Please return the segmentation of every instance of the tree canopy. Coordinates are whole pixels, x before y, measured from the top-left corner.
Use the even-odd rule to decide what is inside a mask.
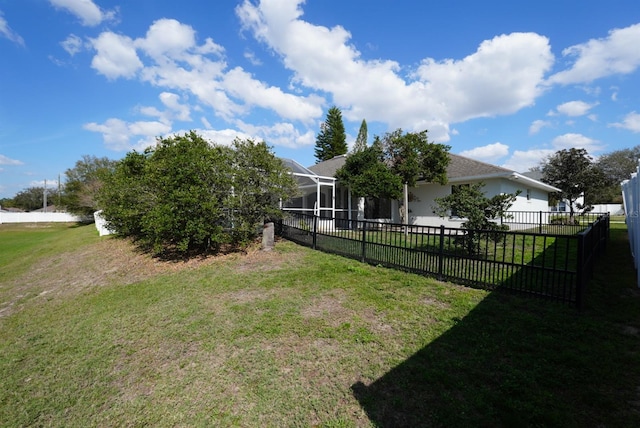
[[[594,165],[601,170],[603,178],[595,188],[589,193],[589,202],[594,204],[599,203],[622,203],[622,197],[620,183],[625,180],[630,178],[631,174],[637,171],[638,163],[638,159],[640,159],[640,146],[619,150],[599,156]]]
[[[66,180],[62,197],[62,203],[69,212],[80,215],[92,215],[98,208],[96,196],[102,184],[102,176],[112,171],[116,162],[105,157],[98,158],[94,156],[84,155],[81,160],[77,161],[74,167],[69,169],[65,172]]]
[[[186,255],[218,250],[225,244],[242,245],[255,236],[265,220],[280,216],[279,201],[290,199],[298,189],[288,170],[264,142],[257,143],[252,140],[236,140],[232,147],[211,144],[193,131],[184,135],[158,140],[156,146],[140,153],[134,151],[127,154],[105,178],[105,185],[100,189],[99,198],[104,218],[119,235],[132,237],[155,254],[173,254]]]
[[[481,233],[488,233],[490,237],[497,239],[501,236],[492,232],[507,230],[508,226],[491,221],[506,216],[508,210],[516,199],[520,191],[513,194],[498,194],[488,199],[483,190],[484,183],[475,183],[455,186],[451,194],[444,197],[435,199],[437,206],[433,208],[438,215],[443,217],[451,213],[466,220],[461,224],[468,231],[464,238],[468,252],[472,254],[476,252]]]
[[[350,187],[353,195],[362,197],[367,196],[394,199],[399,199],[402,195],[404,182],[413,187],[419,179],[443,184],[447,182],[446,171],[449,161],[448,151],[450,147],[445,145],[428,142],[426,131],[415,133],[405,133],[399,129],[393,132],[385,134],[382,138],[375,136],[372,146],[349,154],[343,167],[337,171],[336,178]]]
[[[594,165],[592,158],[584,148],[572,148],[558,151],[544,161],[541,168],[542,176],[542,181],[562,190],[557,197],[568,200],[570,208],[570,217],[572,221],[575,213],[574,204],[579,209],[584,209],[588,204],[589,193],[595,189],[603,179],[601,170]],[[585,204],[576,204],[576,200],[584,196]]]
[[[38,186],[34,187],[31,187],[24,189],[19,192],[10,200],[9,204],[3,206],[20,208],[26,211],[31,211],[43,208],[44,206],[44,198],[45,188],[43,187]],[[47,196],[47,206],[53,205],[58,193],[56,189],[46,188]]]
[[[400,177],[403,183],[407,183],[412,188],[419,179],[428,182],[443,184],[447,183],[446,171],[450,160],[448,154],[450,146],[428,142],[427,131],[411,133],[404,133],[400,128],[393,132],[385,134],[381,141],[385,163],[390,166],[391,170]]]
[[[315,152],[315,156],[318,162],[320,162],[331,159],[336,156],[346,154],[348,150],[346,139],[346,135],[341,112],[338,107],[334,106],[328,110],[326,120],[322,125],[319,133],[316,139]]]
[[[364,118],[360,126],[358,134],[353,147],[352,152],[356,152],[361,151],[367,148],[368,144],[368,128],[367,123]]]
[[[394,173],[383,161],[384,157],[380,145],[374,144],[374,145],[350,154],[347,158],[345,164],[336,173],[336,178],[343,184],[349,187],[353,196],[358,197],[372,197],[381,198],[398,199],[402,194],[402,181],[400,177]]]

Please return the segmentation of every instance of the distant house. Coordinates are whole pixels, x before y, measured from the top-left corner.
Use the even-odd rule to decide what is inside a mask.
[[[510,210],[515,211],[549,211],[548,201],[550,193],[559,191],[559,189],[514,171],[454,154],[450,154],[451,161],[447,169],[448,184],[444,185],[419,181],[415,187],[409,189],[409,224],[431,226],[441,225],[459,227],[464,220],[452,213],[443,219],[434,212],[435,199],[449,195],[459,186],[480,182],[484,183],[485,194],[489,197],[499,194],[514,193],[521,191]],[[342,155],[306,168],[298,166],[308,181],[305,185],[301,183],[302,196],[288,204],[285,209],[341,219],[363,219],[398,223],[402,222],[398,201],[365,198],[364,204],[351,196],[348,188],[342,186],[334,178],[337,170],[345,164],[347,155]]]

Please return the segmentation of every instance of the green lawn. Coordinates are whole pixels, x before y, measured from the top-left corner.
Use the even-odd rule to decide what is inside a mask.
[[[337,427],[400,426],[493,426],[640,427],[640,297],[623,225],[612,225],[612,243],[589,288],[585,310],[580,314],[571,306],[464,287],[357,262],[279,241],[273,252],[256,251],[185,263],[158,262],[139,254],[125,242],[112,238],[99,238],[93,226],[72,227],[57,225],[30,227],[0,225],[0,426],[312,426]]]

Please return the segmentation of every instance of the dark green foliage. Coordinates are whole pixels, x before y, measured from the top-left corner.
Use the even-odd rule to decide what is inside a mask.
[[[398,199],[402,196],[404,182],[413,187],[419,179],[443,184],[447,182],[446,171],[449,161],[448,151],[450,147],[445,145],[429,143],[427,137],[427,131],[403,134],[403,130],[399,129],[391,133],[387,133],[382,139],[375,135],[372,146],[359,150],[355,150],[348,156],[345,164],[336,174],[336,178],[341,182],[349,186],[353,195],[359,197],[368,197]]]
[[[382,161],[383,156],[379,145],[374,145],[353,153],[348,156],[344,166],[336,172],[336,178],[343,184],[349,187],[354,197],[369,197],[398,199],[402,194],[402,182],[400,177],[395,174]]]
[[[468,231],[464,238],[468,252],[475,254],[480,237],[477,231],[485,231],[492,238],[498,238],[499,234],[491,233],[506,230],[509,226],[497,223],[491,220],[503,218],[508,215],[507,211],[512,205],[520,191],[515,194],[501,194],[488,198],[483,191],[484,183],[474,183],[474,184],[455,186],[451,194],[442,198],[436,198],[437,207],[433,207],[437,214],[443,217],[450,213],[454,213],[458,217],[466,219],[461,225]]]
[[[622,194],[620,186],[621,182],[630,178],[631,174],[637,171],[638,163],[638,159],[640,159],[640,145],[633,148],[619,150],[599,156],[595,162],[595,166],[600,169],[603,179],[597,183],[597,186],[588,194],[590,203],[596,204],[601,203],[622,203]]]
[[[274,156],[265,142],[257,143],[251,140],[236,140],[233,146],[234,148],[233,195],[229,200],[228,206],[233,214],[233,225],[232,232],[235,242],[244,242],[254,237],[256,233],[256,225],[262,225],[265,220],[280,218],[282,214],[279,205],[279,201],[288,199],[297,192],[297,185],[279,159]]]
[[[21,191],[16,194],[9,204],[1,206],[21,208],[26,211],[31,211],[43,208],[44,206],[44,197],[45,187],[31,187]],[[53,205],[57,198],[58,192],[53,189],[47,189],[47,206]]]
[[[321,126],[321,130],[317,136],[315,148],[315,156],[318,162],[320,162],[331,159],[336,156],[346,154],[348,150],[345,130],[340,109],[333,105],[328,111],[326,120]]]
[[[363,119],[356,139],[354,145],[352,152],[356,152],[364,150],[368,146],[367,142],[368,138],[368,129],[366,120]]]
[[[62,197],[62,203],[69,212],[80,215],[91,215],[99,208],[96,200],[96,196],[102,185],[104,175],[112,171],[116,162],[105,157],[99,158],[94,156],[84,155],[81,160],[77,161],[75,166],[65,172],[66,180]]]
[[[403,183],[407,183],[411,187],[415,186],[417,180],[446,184],[447,180],[446,172],[449,161],[448,151],[451,147],[441,144],[429,143],[426,131],[404,134],[400,128],[395,131],[387,134],[381,139],[385,161],[396,175],[400,177]]]
[[[579,225],[580,223],[578,219],[571,219],[570,217],[564,216],[551,216],[549,219],[549,224],[556,225]]]
[[[182,136],[158,140],[156,147],[147,149],[144,154],[130,152],[106,179],[100,197],[104,217],[120,235],[132,237],[156,254],[176,254],[185,255],[219,250],[223,244],[239,245],[254,237],[262,222],[279,214],[278,206],[280,198],[289,199],[295,190],[295,182],[282,164],[271,152],[265,143],[237,140],[232,148],[211,144],[192,131]]]
[[[578,209],[588,208],[589,200],[589,195],[603,180],[602,170],[596,167],[585,149],[579,148],[572,148],[558,151],[553,155],[548,158],[541,168],[542,174],[542,181],[562,190],[558,198],[567,200],[570,207],[570,216],[572,221],[574,216],[574,205],[577,199],[584,195],[586,204],[578,206]]]

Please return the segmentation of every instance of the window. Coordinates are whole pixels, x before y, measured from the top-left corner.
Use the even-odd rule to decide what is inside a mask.
[[[379,198],[367,197],[365,200],[365,219],[387,219],[391,218],[391,200],[384,198]]]
[[[526,197],[527,201],[530,201],[531,199],[531,189],[527,189],[526,192]]]

